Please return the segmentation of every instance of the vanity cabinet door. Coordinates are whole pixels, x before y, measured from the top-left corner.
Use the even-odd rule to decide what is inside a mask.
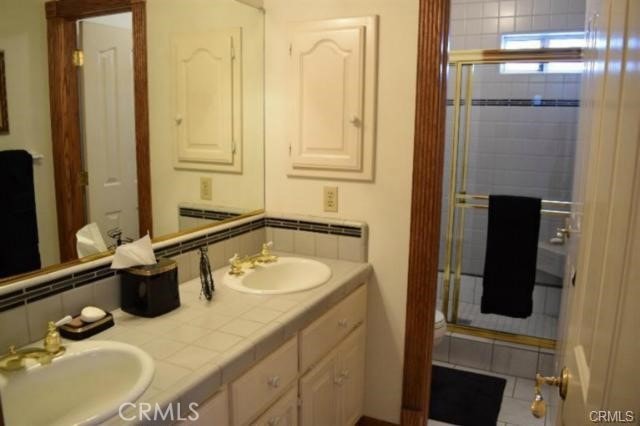
[[[346,425],[354,425],[363,414],[364,384],[365,348],[365,326],[360,326],[340,345],[338,352],[340,367],[339,373],[340,383],[341,420],[339,424]]]
[[[333,351],[307,373],[300,381],[301,413],[300,417],[302,426],[339,425],[355,425],[363,413],[365,350],[365,326],[361,325],[355,330]]]
[[[339,425],[339,396],[337,380],[338,378],[338,362],[337,349],[328,355],[317,365],[300,380],[300,395],[301,399],[300,414],[300,420],[302,425],[307,426],[314,426]]]
[[[298,426],[298,409],[297,386],[294,386],[277,402],[253,423],[254,426]]]

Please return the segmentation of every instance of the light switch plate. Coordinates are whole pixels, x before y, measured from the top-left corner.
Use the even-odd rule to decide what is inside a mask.
[[[200,180],[200,198],[203,200],[212,200],[212,181],[211,177],[201,177]]]
[[[323,203],[325,212],[338,212],[338,186],[325,186],[324,188]]]

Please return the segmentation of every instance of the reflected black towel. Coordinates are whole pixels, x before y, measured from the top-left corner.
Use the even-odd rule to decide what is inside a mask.
[[[491,195],[489,199],[489,209],[488,230],[481,307],[481,313],[491,313],[524,319],[532,314],[532,297],[535,281],[538,240],[540,223],[541,199],[535,198],[513,196]]]
[[[23,150],[0,151],[0,213],[0,222],[2,229],[0,236],[0,278],[40,269],[41,263],[38,242],[38,230],[37,226],[32,157],[29,153]]]

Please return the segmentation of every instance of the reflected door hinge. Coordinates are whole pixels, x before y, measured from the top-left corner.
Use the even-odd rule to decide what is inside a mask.
[[[290,143],[288,148],[289,154],[290,157],[292,153],[292,146]]]
[[[289,47],[289,54],[291,57],[292,53],[292,44],[290,44]]]
[[[236,59],[235,48],[233,44],[231,46],[231,59],[232,61]]]
[[[73,56],[72,58],[74,66],[78,67],[82,67],[84,64],[84,54],[82,50],[78,49],[77,49],[73,51]]]
[[[234,141],[232,141],[232,154],[236,154],[237,149],[236,142]]]
[[[80,171],[79,174],[79,186],[88,186],[89,175],[87,171]]]

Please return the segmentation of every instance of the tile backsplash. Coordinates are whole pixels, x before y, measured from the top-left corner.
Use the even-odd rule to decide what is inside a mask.
[[[243,255],[258,253],[265,241],[274,241],[274,250],[321,257],[362,262],[367,260],[368,229],[366,224],[321,218],[278,214],[258,216],[255,220],[242,221],[236,225],[209,228],[206,233],[196,231],[193,238],[183,238],[179,241],[160,244],[155,250],[157,257],[170,257],[178,263],[178,281],[183,283],[199,276],[199,248],[207,244],[209,258],[214,269],[226,265],[229,259],[236,253]],[[20,346],[42,339],[45,335],[47,322],[61,318],[66,314],[76,315],[84,306],[95,305],[109,311],[120,308],[120,274],[110,269],[109,263],[87,270],[79,271],[50,280],[0,295],[0,353],[10,345]]]

